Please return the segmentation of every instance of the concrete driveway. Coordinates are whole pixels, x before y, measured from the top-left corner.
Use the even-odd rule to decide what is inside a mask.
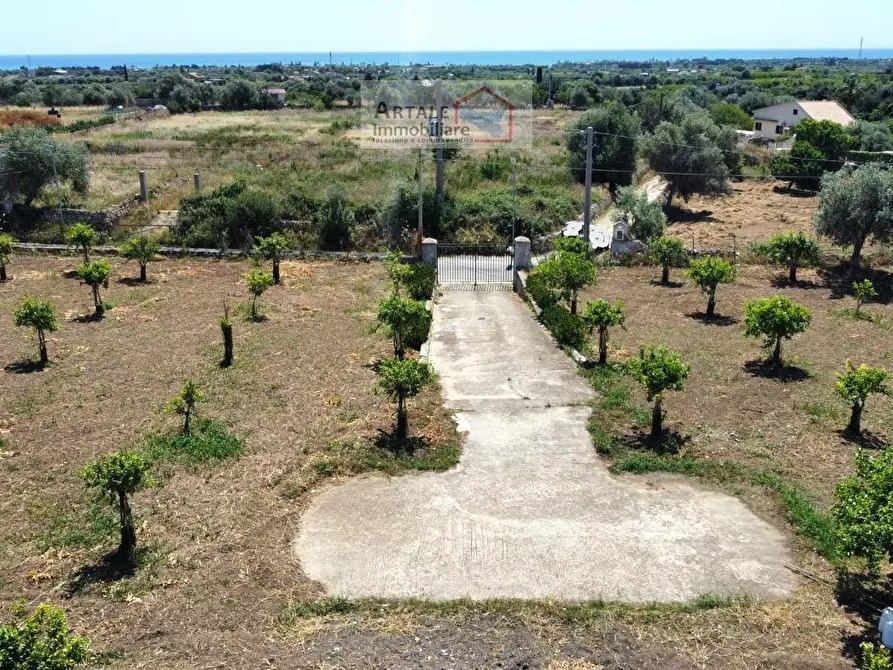
[[[591,389],[520,300],[509,292],[447,292],[437,308],[429,356],[440,374],[447,400],[467,438],[460,465],[452,471],[390,478],[368,476],[332,488],[318,495],[305,514],[295,548],[308,577],[321,582],[331,595],[350,597],[415,597],[431,599],[543,598],[568,600],[685,601],[704,594],[782,597],[795,587],[795,578],[784,566],[792,561],[781,533],[755,516],[736,498],[676,483],[657,486],[611,476],[593,449],[586,427]]]

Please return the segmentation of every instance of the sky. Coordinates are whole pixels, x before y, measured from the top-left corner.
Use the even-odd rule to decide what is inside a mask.
[[[893,0],[792,0],[770,3],[717,0],[413,0],[329,0],[315,3],[304,0],[145,0],[141,2],[114,0],[41,0],[38,12],[31,3],[8,1],[0,14],[0,54],[206,53],[211,52],[301,52],[535,50],[856,48],[863,37],[867,48],[893,48]]]

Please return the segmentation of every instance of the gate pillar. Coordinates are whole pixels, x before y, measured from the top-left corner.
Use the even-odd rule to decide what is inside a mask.
[[[421,258],[423,263],[434,266],[436,268],[438,263],[437,258],[438,257],[437,248],[438,243],[436,239],[430,238],[424,238],[421,247]]]
[[[514,267],[517,270],[526,270],[531,268],[531,242],[529,238],[522,236],[514,238],[513,245]]]

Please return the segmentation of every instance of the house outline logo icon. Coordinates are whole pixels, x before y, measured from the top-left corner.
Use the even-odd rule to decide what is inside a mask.
[[[489,96],[506,109],[508,117],[508,136],[505,138],[475,139],[475,142],[505,144],[513,142],[514,132],[514,106],[505,98],[493,91],[490,87],[485,85],[458,99],[453,103],[454,115],[454,123],[456,126],[460,125],[460,110],[465,103],[478,97],[485,94]]]

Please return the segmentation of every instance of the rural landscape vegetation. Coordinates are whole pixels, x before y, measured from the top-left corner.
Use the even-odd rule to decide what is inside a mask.
[[[893,62],[828,58],[801,60],[566,63],[545,67],[347,66],[273,63],[256,67],[71,68],[0,72],[0,508],[4,522],[0,533],[0,664],[4,668],[384,667],[677,668],[893,668],[876,630],[881,611],[890,603],[893,548],[893,361]],[[781,600],[709,592],[687,603],[341,599],[306,577],[291,547],[304,511],[325,488],[371,472],[396,477],[456,467],[465,441],[424,351],[442,291],[435,268],[420,262],[419,205],[424,235],[442,242],[510,246],[514,235],[531,239],[536,264],[522,275],[529,308],[596,391],[589,426],[593,449],[613,475],[656,487],[670,480],[732,495],[787,537],[799,586]],[[363,80],[488,78],[531,82],[533,141],[529,150],[444,148],[442,189],[437,188],[437,153],[360,149],[356,124]],[[639,251],[612,254],[560,233],[585,207],[586,128],[594,129],[592,219],[626,220]],[[755,110],[794,100],[837,100],[856,121],[803,120],[773,144],[751,141]],[[652,199],[640,188],[657,178],[662,194]]]

